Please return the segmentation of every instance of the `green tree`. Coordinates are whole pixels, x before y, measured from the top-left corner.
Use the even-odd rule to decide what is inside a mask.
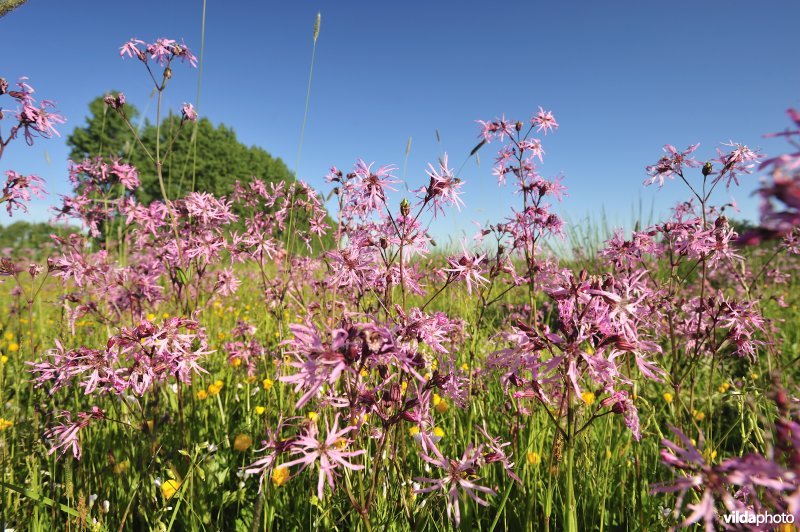
[[[136,193],[138,200],[147,203],[162,197],[154,163],[147,155],[155,153],[156,135],[161,134],[162,174],[169,199],[179,198],[192,191],[208,192],[218,196],[229,196],[236,181],[246,182],[255,177],[267,182],[293,182],[295,177],[283,161],[257,146],[247,146],[239,142],[233,129],[222,124],[216,126],[204,117],[195,122],[182,122],[180,115],[170,114],[162,120],[161,130],[147,120],[137,126],[138,109],[129,104],[125,104],[125,113],[130,125],[104,103],[102,96],[91,101],[85,125],[74,130],[67,139],[71,160],[78,161],[98,155],[116,157],[137,167],[142,185]],[[302,228],[307,224],[305,213],[296,213],[297,224]],[[130,127],[137,127],[140,144]],[[327,238],[322,241],[328,246],[333,239]]]
[[[212,193],[218,196],[230,194],[236,180],[246,181],[255,176],[267,182],[294,181],[294,176],[280,158],[273,158],[268,152],[257,146],[247,146],[239,142],[233,129],[221,124],[215,127],[208,119],[202,118],[196,123],[182,123],[179,115],[172,114],[163,119],[160,132],[162,155],[166,154],[162,170],[168,196],[172,198],[180,197],[193,190]],[[139,171],[142,186],[137,195],[141,201],[148,202],[161,197],[154,165],[135,138],[129,127],[118,114],[107,107],[102,98],[98,97],[90,103],[90,113],[84,126],[75,129],[67,140],[72,160],[80,160],[97,155],[114,156],[135,165]],[[146,120],[138,134],[150,153],[155,153],[156,137],[159,129]],[[126,117],[134,124],[139,111],[128,103],[125,107]],[[196,134],[196,148],[192,143]]]
[[[19,258],[20,254],[32,259],[39,259],[53,249],[53,241],[51,237],[53,234],[64,237],[71,233],[79,232],[79,228],[61,225],[56,226],[45,223],[32,223],[25,221],[16,221],[8,225],[0,225],[0,254]],[[10,254],[2,251],[7,249],[11,249]]]

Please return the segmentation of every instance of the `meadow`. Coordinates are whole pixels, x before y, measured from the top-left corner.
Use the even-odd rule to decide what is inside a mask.
[[[769,157],[731,141],[712,153],[667,146],[642,173],[648,186],[683,187],[687,195],[667,219],[598,237],[566,223],[552,210],[570,184],[537,173],[548,138],[559,133],[557,118],[551,111],[534,107],[526,118],[478,120],[476,153],[493,158],[499,194],[514,195],[517,207],[449,249],[438,247],[427,230],[433,220],[459,212],[464,186],[446,155],[426,168],[425,185],[404,195],[395,165],[360,161],[329,171],[327,190],[314,190],[302,181],[243,180],[226,198],[199,189],[173,198],[162,174],[178,135],[188,134],[199,118],[192,104],[184,104],[176,130],[158,130],[153,145],[137,139],[162,192],[160,199],[142,203],[136,196],[141,168],[102,153],[68,167],[73,190],[56,209],[56,220],[81,226],[53,236],[48,246],[5,248],[0,268],[0,525],[13,530],[650,530],[727,527],[791,530],[800,513],[800,423],[796,385],[800,355],[800,154],[800,113],[790,110],[787,154]],[[36,100],[27,79],[0,81],[4,113],[0,153],[52,138],[64,120],[48,100]],[[162,96],[170,79],[196,66],[197,59],[186,44],[163,38],[150,43],[131,39],[120,48],[124,68],[138,68],[153,82],[160,124]],[[750,229],[735,223],[724,192],[761,176],[762,219]],[[42,179],[8,170],[0,202],[10,215],[23,215],[32,196],[45,193]],[[123,92],[105,96],[106,110],[129,124]]]

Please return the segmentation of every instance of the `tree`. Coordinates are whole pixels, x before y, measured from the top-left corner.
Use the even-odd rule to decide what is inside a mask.
[[[37,259],[46,254],[52,249],[52,240],[51,235],[66,236],[70,233],[79,232],[78,228],[60,225],[56,226],[46,223],[31,223],[24,221],[18,221],[6,226],[0,225],[0,255],[16,257],[24,256],[30,259]]]
[[[94,99],[89,106],[90,113],[83,127],[77,127],[67,138],[71,160],[78,162],[96,156],[115,157],[138,168],[141,185],[136,192],[137,199],[144,203],[163,199],[154,164],[147,153],[154,154],[156,149],[156,137],[160,134],[160,151],[163,162],[162,171],[167,196],[171,199],[181,198],[191,191],[208,192],[220,197],[230,195],[236,180],[246,182],[256,177],[268,183],[283,181],[290,183],[296,178],[280,158],[275,158],[262,148],[255,146],[247,146],[239,142],[233,129],[222,124],[215,127],[206,117],[194,122],[182,121],[180,115],[169,114],[162,122],[160,130],[147,120],[140,124],[135,118],[140,115],[135,107],[126,103],[124,109],[128,123],[114,110],[107,105],[102,96]],[[306,212],[295,213],[295,227],[304,228],[309,225]],[[326,248],[333,244],[333,239],[331,233],[321,240]],[[234,210],[241,215],[248,214],[235,205]],[[335,224],[329,217],[328,224],[332,228]],[[132,127],[138,128],[135,135]]]
[[[204,191],[220,196],[229,195],[236,180],[246,181],[255,176],[267,182],[294,181],[294,176],[280,158],[274,158],[260,147],[245,145],[239,142],[233,129],[221,124],[215,127],[209,120],[204,118],[195,123],[182,122],[179,115],[170,115],[163,120],[160,131],[160,143],[163,162],[162,172],[168,196],[173,199],[192,191]],[[154,163],[138,143],[129,127],[117,113],[107,107],[101,96],[90,102],[90,113],[84,127],[76,128],[67,140],[71,158],[76,161],[99,155],[116,157],[137,167],[142,185],[137,194],[138,200],[147,203],[162,196],[156,175]],[[142,143],[150,153],[155,153],[156,137],[159,132],[155,126],[146,120],[139,133]],[[139,112],[131,104],[125,104],[125,114],[133,124]],[[196,134],[196,147],[192,141]]]

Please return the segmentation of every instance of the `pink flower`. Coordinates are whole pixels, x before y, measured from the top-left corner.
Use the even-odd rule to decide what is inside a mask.
[[[355,166],[354,173],[357,179],[356,188],[359,198],[367,209],[371,209],[380,210],[386,200],[386,190],[395,191],[397,190],[388,186],[399,182],[392,173],[397,168],[392,165],[382,166],[374,172],[371,169],[374,163],[366,164],[363,160],[359,159]]]
[[[546,111],[540,106],[537,114],[532,117],[531,124],[537,128],[537,132],[543,132],[547,135],[548,130],[554,130],[558,129],[559,125],[556,121],[551,111]]]
[[[450,273],[453,281],[463,280],[466,284],[468,293],[472,295],[473,283],[477,286],[482,286],[488,283],[488,279],[481,274],[485,273],[481,263],[485,258],[485,254],[481,255],[474,254],[467,250],[465,242],[462,242],[462,255],[448,258],[448,262],[449,268],[444,268],[443,271]]]
[[[146,45],[144,41],[132,38],[132,39],[124,44],[120,49],[120,57],[125,57],[126,55],[131,58],[135,57],[139,59],[144,62],[146,62],[146,57],[140,48],[138,48],[142,45]]]
[[[78,420],[73,423],[71,415],[68,411],[62,411],[61,416],[65,419],[66,423],[52,427],[45,431],[44,437],[50,440],[58,440],[48,451],[49,455],[60,449],[62,455],[66,454],[67,450],[71,449],[75,459],[81,459],[81,450],[78,437],[81,430],[85,428],[95,420],[104,419],[106,414],[98,407],[94,406],[90,412],[81,412],[77,414]]]
[[[438,163],[438,171],[433,165],[429,164],[427,173],[430,178],[429,186],[413,191],[417,193],[424,192],[423,203],[431,202],[434,218],[438,212],[443,212],[443,205],[454,206],[460,211],[460,206],[465,204],[460,197],[463,184],[461,180],[455,177],[452,169],[448,168],[448,157],[446,152]]]
[[[197,121],[198,117],[197,113],[195,109],[191,103],[184,103],[181,110],[182,112],[182,120],[186,121],[195,122]]]
[[[296,465],[301,465],[300,472],[316,462],[319,469],[319,474],[317,488],[317,495],[320,501],[323,497],[325,479],[331,489],[335,489],[336,470],[339,466],[352,470],[360,470],[365,469],[363,465],[354,464],[347,460],[366,453],[363,449],[355,451],[345,450],[352,440],[344,437],[356,428],[351,425],[341,430],[338,429],[339,414],[336,414],[332,428],[326,422],[327,436],[323,439],[319,439],[316,433],[316,425],[311,425],[306,434],[299,436],[292,446],[291,453],[303,455],[299,458],[280,465],[289,468]]]
[[[429,440],[425,448],[433,451],[432,455],[423,450],[420,457],[426,462],[442,470],[443,476],[439,478],[417,477],[415,481],[427,483],[429,486],[415,490],[416,493],[426,493],[440,490],[446,492],[447,496],[446,507],[448,518],[452,519],[456,527],[460,525],[459,490],[465,493],[477,503],[483,506],[489,506],[488,502],[479,497],[477,493],[495,494],[494,490],[476,483],[476,475],[482,460],[482,444],[476,448],[469,444],[465,450],[460,460],[446,459],[427,435],[422,436]]]
[[[663,186],[665,178],[672,178],[676,175],[682,176],[684,167],[699,167],[700,163],[690,156],[694,151],[698,148],[699,144],[690,145],[685,151],[679,152],[674,146],[667,144],[663,149],[667,155],[662,156],[657,163],[646,168],[650,178],[645,180],[644,184],[649,185],[658,182],[659,186]]]
[[[28,212],[25,203],[30,201],[33,196],[44,198],[45,191],[44,186],[44,181],[36,175],[32,175],[24,176],[12,170],[6,171],[7,179],[0,196],[0,204],[7,203],[7,211],[10,216],[14,209],[20,209],[24,212]]]
[[[17,113],[18,124],[11,129],[11,138],[15,138],[20,128],[24,129],[24,136],[27,144],[32,146],[34,136],[49,138],[60,135],[54,125],[66,123],[66,118],[59,114],[48,110],[55,108],[55,104],[49,100],[42,100],[38,108],[32,95],[36,91],[26,83],[28,77],[20,77],[17,84],[21,90],[8,93],[17,100],[21,106]]]
[[[727,176],[726,187],[730,187],[731,183],[739,184],[738,177],[739,173],[750,174],[761,156],[757,151],[750,150],[747,146],[731,141],[727,144],[722,144],[733,148],[730,152],[724,153],[717,148],[718,160],[723,166],[722,170],[715,176],[713,183],[717,183],[723,176]]]

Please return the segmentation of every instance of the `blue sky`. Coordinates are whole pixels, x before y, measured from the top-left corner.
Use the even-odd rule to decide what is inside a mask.
[[[403,167],[407,139],[414,138],[406,172],[412,189],[426,181],[424,168],[446,150],[457,167],[477,142],[477,120],[499,116],[526,119],[541,105],[553,111],[562,128],[545,139],[542,175],[564,174],[569,196],[557,209],[576,223],[604,212],[612,224],[628,224],[639,204],[659,217],[687,193],[679,183],[669,181],[662,190],[642,187],[646,165],[657,161],[665,142],[681,147],[700,141],[699,158],[712,157],[716,146],[731,139],[775,155],[786,148],[780,140],[763,139],[762,134],[786,128],[785,108],[800,105],[800,71],[797,67],[796,21],[800,19],[800,3],[793,1],[565,2],[386,2],[364,1],[207,2],[205,52],[199,114],[233,127],[242,143],[259,145],[294,168],[304,108],[314,17],[323,13],[299,177],[327,192],[322,178],[332,164],[349,170],[357,158]],[[202,1],[80,2],[34,0],[0,20],[1,75],[10,81],[28,75],[40,98],[54,99],[67,119],[60,139],[37,141],[33,148],[13,143],[0,163],[0,169],[38,174],[47,180],[51,197],[67,192],[65,136],[84,121],[90,99],[111,89],[122,90],[140,110],[148,108],[149,82],[139,62],[119,59],[118,47],[132,36],[149,41],[161,36],[182,39],[199,55]],[[481,149],[481,164],[468,163],[462,172],[467,208],[435,223],[434,232],[439,239],[473,229],[471,221],[499,220],[517,200],[510,187],[499,189],[491,173],[495,143]],[[178,66],[165,98],[174,108],[197,99],[198,71]],[[759,181],[751,176],[734,194],[746,218],[758,215],[750,194]],[[34,204],[30,217],[46,220],[47,201]]]

